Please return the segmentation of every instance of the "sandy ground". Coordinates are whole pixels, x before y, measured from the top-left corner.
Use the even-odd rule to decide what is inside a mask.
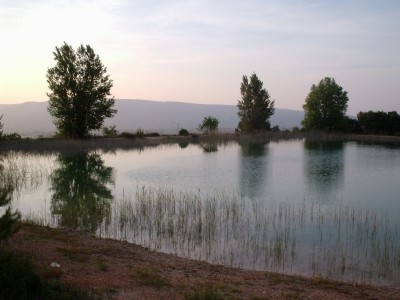
[[[88,233],[62,229],[54,229],[37,226],[25,226],[7,242],[8,246],[18,252],[26,253],[34,259],[36,267],[40,275],[50,279],[57,278],[63,282],[88,290],[97,295],[101,295],[103,299],[185,299],[191,296],[203,296],[208,293],[223,299],[368,299],[400,299],[400,287],[378,287],[337,282],[316,278],[311,279],[294,276],[289,276],[272,273],[229,268],[155,252],[133,244],[107,239],[99,239]],[[50,267],[53,262],[58,263],[60,267]]]

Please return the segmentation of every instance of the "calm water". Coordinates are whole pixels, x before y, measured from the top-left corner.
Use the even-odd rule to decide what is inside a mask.
[[[345,280],[393,285],[400,283],[400,238],[399,234],[400,206],[400,145],[386,144],[365,144],[354,142],[335,142],[325,143],[297,140],[261,143],[198,144],[168,145],[138,150],[94,151],[76,154],[38,154],[14,152],[3,153],[3,176],[15,186],[14,205],[26,219],[53,226],[66,226],[90,231],[102,236],[131,241],[157,250],[226,265],[255,269],[327,277]]]

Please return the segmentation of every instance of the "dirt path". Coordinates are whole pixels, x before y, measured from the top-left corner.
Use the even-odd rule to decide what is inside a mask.
[[[18,252],[27,253],[33,257],[39,273],[43,276],[49,278],[57,278],[66,283],[93,291],[94,293],[103,295],[105,299],[184,299],[189,296],[199,296],[212,295],[219,299],[366,299],[400,299],[400,288],[390,288],[348,284],[319,279],[306,279],[301,277],[280,275],[271,273],[234,269],[182,258],[171,255],[150,251],[142,247],[124,242],[97,238],[87,233],[79,232],[63,229],[54,229],[36,226],[24,226],[9,242],[9,246]],[[54,262],[58,263],[61,267],[49,267]]]

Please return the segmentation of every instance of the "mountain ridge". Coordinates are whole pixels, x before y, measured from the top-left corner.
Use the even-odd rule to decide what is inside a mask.
[[[118,110],[113,118],[105,120],[104,125],[106,126],[115,125],[118,131],[135,132],[138,128],[142,128],[145,132],[154,131],[164,134],[175,134],[182,128],[192,131],[196,131],[203,118],[210,115],[220,119],[219,127],[221,131],[233,131],[237,126],[239,119],[237,112],[238,110],[236,105],[217,104],[198,104],[174,101],[165,101],[134,99],[116,99],[114,108]],[[0,104],[0,115],[4,115],[2,121],[4,124],[3,131],[6,133],[16,132],[24,136],[28,136],[51,135],[56,130],[51,117],[47,110],[48,101],[38,102],[30,101],[25,103],[15,104]],[[271,126],[277,125],[282,129],[290,129],[294,127],[301,127],[300,123],[304,116],[304,112],[293,110],[276,108],[274,115],[270,118]]]

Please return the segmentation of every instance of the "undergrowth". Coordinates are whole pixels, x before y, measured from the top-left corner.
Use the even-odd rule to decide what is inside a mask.
[[[45,280],[41,278],[36,274],[31,260],[27,257],[21,255],[17,255],[0,246],[0,299],[6,300],[10,299],[17,300],[23,300],[27,299],[32,300],[41,299],[58,300],[77,299],[94,299],[88,294],[75,288],[63,284],[57,280]]]

